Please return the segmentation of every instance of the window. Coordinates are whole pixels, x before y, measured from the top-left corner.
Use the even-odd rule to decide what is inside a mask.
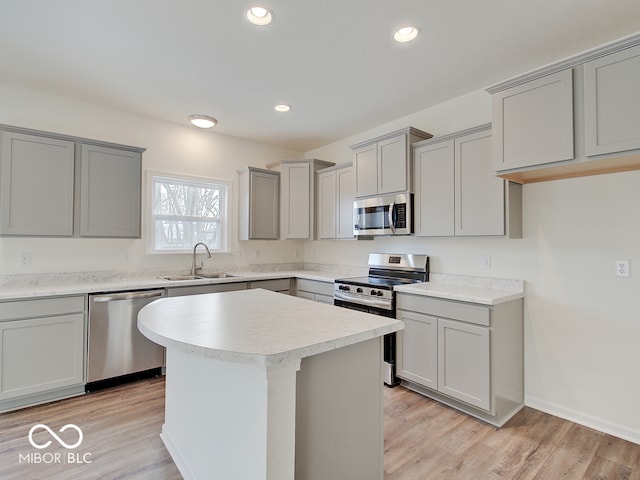
[[[151,240],[151,251],[156,252],[180,252],[191,251],[194,245],[199,242],[207,244],[212,251],[227,251],[228,223],[227,209],[230,184],[226,182],[203,179],[193,179],[171,175],[150,174],[151,204],[152,209],[150,234]]]

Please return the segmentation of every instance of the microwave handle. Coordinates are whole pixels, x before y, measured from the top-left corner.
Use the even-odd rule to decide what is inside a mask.
[[[389,223],[392,232],[394,235],[396,231],[393,212],[394,210],[395,202],[392,202],[389,207],[388,213]]]

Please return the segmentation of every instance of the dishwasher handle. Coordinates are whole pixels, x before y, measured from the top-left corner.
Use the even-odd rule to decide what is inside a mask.
[[[130,300],[160,297],[164,295],[164,290],[156,290],[154,291],[132,292],[117,293],[104,295],[98,295],[92,296],[93,302],[98,303],[108,302],[113,301]]]

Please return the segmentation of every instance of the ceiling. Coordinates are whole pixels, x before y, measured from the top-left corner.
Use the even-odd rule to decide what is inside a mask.
[[[274,20],[269,26],[256,27],[243,16],[247,8],[256,4],[247,0],[0,0],[0,82],[15,84],[183,124],[191,113],[204,113],[219,119],[215,132],[286,147],[303,152],[385,123],[588,49],[640,31],[640,0],[631,0],[261,0],[256,3],[273,10]],[[407,45],[392,41],[394,30],[409,23],[421,29],[418,38]],[[276,103],[289,103],[293,109],[285,114],[273,111]]]

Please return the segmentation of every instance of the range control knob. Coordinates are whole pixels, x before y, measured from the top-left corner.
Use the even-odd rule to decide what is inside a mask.
[[[363,293],[363,289],[359,287],[356,289],[356,293]]]
[[[345,291],[349,291],[350,289],[351,288],[347,285],[339,285],[339,290]]]

